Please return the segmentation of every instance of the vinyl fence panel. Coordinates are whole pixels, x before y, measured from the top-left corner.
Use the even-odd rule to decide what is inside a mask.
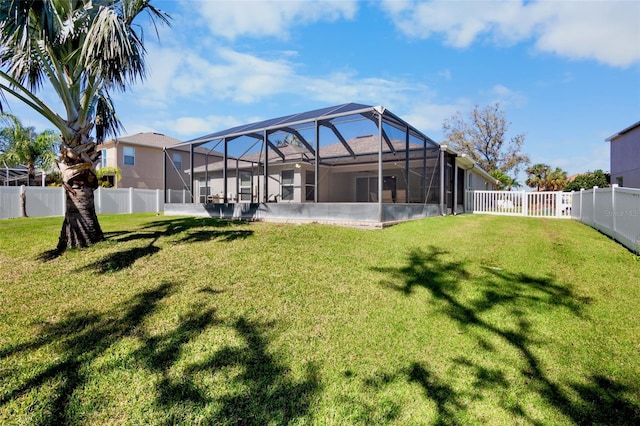
[[[572,193],[556,191],[550,192],[503,191],[484,191],[474,191],[474,195],[473,212],[479,214],[487,214],[534,217],[563,218],[567,219],[571,218],[572,200]]]
[[[20,199],[21,187],[0,187],[0,218],[13,218],[21,216],[20,205]]]
[[[31,217],[36,217],[57,216],[65,210],[66,196],[64,189],[61,187],[56,188],[44,187],[25,187],[27,201],[26,206],[27,215]]]
[[[640,189],[628,188],[620,188],[615,185],[608,188],[595,188],[588,190],[582,190],[574,194],[573,202],[574,210],[572,217],[577,220],[590,226],[615,239],[633,251],[640,252]]]
[[[60,187],[14,187],[2,186],[0,190],[0,219],[21,217],[20,204],[20,196],[21,190],[25,190],[27,215],[33,217],[56,216],[64,216],[65,212],[66,195],[64,189]],[[147,212],[162,212],[164,208],[163,191],[131,188],[122,189],[98,188],[94,193],[94,200],[97,214],[109,214]]]
[[[131,190],[131,210],[134,212],[142,211],[147,212],[160,212],[164,210],[164,203],[162,199],[163,192],[161,190],[145,189]]]

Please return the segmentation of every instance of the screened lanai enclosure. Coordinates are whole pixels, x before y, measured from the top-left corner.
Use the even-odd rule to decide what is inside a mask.
[[[381,225],[410,219],[452,213],[464,208],[465,187],[473,181],[467,173],[472,167],[466,169],[457,162],[455,153],[440,145],[383,107],[350,103],[243,125],[190,140],[165,150],[165,214],[240,218],[252,220],[269,220],[339,222]]]

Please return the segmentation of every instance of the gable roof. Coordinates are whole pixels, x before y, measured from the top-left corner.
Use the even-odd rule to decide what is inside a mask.
[[[178,144],[181,140],[156,132],[145,132],[116,138],[106,142],[103,144],[124,143],[131,145],[164,148]]]
[[[638,127],[640,127],[640,121],[639,121],[629,126],[604,140],[610,142],[622,135],[631,131]]]

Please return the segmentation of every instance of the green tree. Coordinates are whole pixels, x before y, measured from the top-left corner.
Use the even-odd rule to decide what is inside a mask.
[[[507,140],[507,134],[510,123],[506,121],[504,113],[500,108],[500,103],[480,109],[477,105],[466,119],[460,112],[443,122],[443,128],[447,142],[457,151],[466,154],[488,172],[499,170],[506,174],[517,175],[521,167],[529,163],[529,158],[527,154],[522,153],[522,148],[525,138],[525,134],[519,134]]]
[[[117,166],[105,166],[97,169],[96,174],[101,186],[109,188],[113,186],[107,177],[113,177],[116,182],[120,180],[122,176],[121,171]]]
[[[133,22],[143,12],[147,13],[152,23],[169,23],[169,16],[150,5],[150,0],[4,0],[0,5],[0,93],[11,94],[51,122],[61,135],[58,163],[67,197],[67,208],[57,248],[59,252],[69,247],[87,246],[104,239],[95,211],[94,192],[98,185],[95,168],[101,153],[96,147],[105,137],[117,135],[122,126],[115,112],[111,94],[116,91],[125,91],[128,85],[145,78],[145,53],[141,28]],[[64,111],[58,112],[39,97],[38,92],[45,84],[55,93]]]
[[[498,169],[494,169],[489,174],[499,182],[498,187],[499,190],[506,190],[510,191],[514,188],[521,187],[521,184],[515,179]]]
[[[581,189],[589,189],[597,186],[601,188],[610,186],[610,174],[604,172],[600,169],[598,169],[593,172],[588,172],[578,175],[564,187],[564,191],[578,191]]]
[[[537,191],[559,191],[563,189],[567,182],[567,172],[558,167],[552,170],[552,167],[546,164],[538,163],[527,168],[526,170],[528,177],[525,182],[529,187],[536,188]]]
[[[525,182],[527,186],[534,188],[538,191],[542,191],[545,190],[548,176],[551,172],[551,168],[548,164],[538,163],[527,168],[526,172],[528,176]]]
[[[560,191],[564,188],[567,183],[567,172],[558,167],[557,167],[552,171],[550,172],[547,178],[546,185],[545,184],[546,190],[555,191]]]
[[[59,143],[60,137],[50,129],[38,134],[33,127],[24,127],[16,116],[9,114],[0,114],[0,162],[9,166],[24,165],[27,169],[27,186],[33,186],[36,168],[50,170],[55,160],[54,147]],[[26,200],[26,194],[23,190],[20,197],[21,213],[22,217],[27,217]]]
[[[34,182],[36,167],[45,170],[50,170],[53,166],[55,162],[55,147],[60,141],[60,137],[52,130],[46,130],[38,134],[33,127],[24,127],[20,121],[15,115],[6,114],[0,114],[0,146],[2,146],[0,153],[0,160],[9,166],[23,165],[27,167],[28,181],[28,185],[32,186]]]

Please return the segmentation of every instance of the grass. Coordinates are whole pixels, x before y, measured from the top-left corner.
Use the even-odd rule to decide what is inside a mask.
[[[465,216],[425,219],[374,231],[315,225],[299,226],[143,215],[100,216],[108,240],[88,249],[70,251],[57,258],[49,250],[55,247],[62,218],[0,220],[0,424],[337,424],[640,424],[640,265],[627,250],[592,229],[572,221],[485,216]]]

